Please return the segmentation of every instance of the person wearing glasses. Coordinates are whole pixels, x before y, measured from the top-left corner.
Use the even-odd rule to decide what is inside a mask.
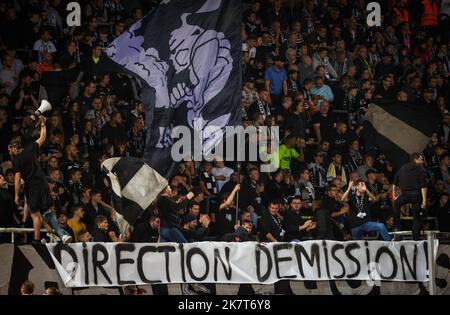
[[[315,235],[315,239],[322,240],[334,240],[343,241],[344,237],[337,224],[335,218],[342,215],[346,212],[345,206],[338,201],[338,195],[340,190],[341,189],[333,185],[328,185],[325,190],[325,195],[322,200],[319,207],[315,208],[314,219],[316,223]]]
[[[396,228],[399,229],[400,221],[400,208],[406,204],[411,203],[414,217],[412,228],[412,236],[414,240],[420,240],[421,223],[420,219],[427,205],[427,192],[428,176],[426,171],[423,166],[425,162],[424,156],[420,153],[413,153],[410,157],[410,162],[402,166],[398,171],[394,178],[392,191],[394,192],[394,211]],[[395,191],[395,185],[399,185],[402,191],[401,196],[396,196]]]
[[[302,205],[302,201],[301,196],[297,195],[290,199],[290,209],[284,213],[284,228],[286,232],[285,239],[284,239],[287,243],[292,241],[299,242],[306,236],[312,232],[316,227],[316,223],[310,219],[304,220],[301,215]]]

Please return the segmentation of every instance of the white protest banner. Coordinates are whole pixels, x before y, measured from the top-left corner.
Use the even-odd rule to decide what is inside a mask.
[[[62,244],[46,244],[64,284],[69,287],[138,285],[162,283],[192,283],[196,282],[215,283],[236,283],[269,284],[283,279],[296,280],[360,280],[413,281],[421,282],[428,281],[427,241],[405,241],[401,242],[361,241],[338,242],[334,241],[307,241],[299,243],[264,243],[249,242],[241,243],[207,242],[179,244],[171,243],[144,244],[140,243],[92,243]],[[436,254],[438,246],[436,241],[434,249]]]

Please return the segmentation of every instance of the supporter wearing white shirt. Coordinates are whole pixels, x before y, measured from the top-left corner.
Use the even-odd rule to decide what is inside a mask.
[[[56,52],[56,48],[54,44],[51,40],[51,35],[49,31],[48,30],[44,30],[41,34],[41,39],[37,40],[34,44],[33,46],[33,50],[38,52],[38,62],[40,63],[42,60],[42,54],[45,52],[55,53]]]
[[[233,172],[234,171],[230,168],[225,166],[223,161],[216,160],[215,162],[215,166],[212,170],[212,175],[216,178],[216,182],[218,186],[218,191],[220,192],[224,184],[229,181],[230,177]]]
[[[2,62],[3,66],[1,70],[0,71],[0,91],[1,93],[5,93],[9,95],[11,95],[12,92],[16,87],[18,83],[18,78],[16,74],[14,73],[13,68],[13,59],[11,56],[7,55],[3,58]]]

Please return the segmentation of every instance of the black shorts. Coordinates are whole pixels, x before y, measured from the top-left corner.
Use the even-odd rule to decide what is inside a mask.
[[[49,209],[52,204],[52,199],[49,190],[47,182],[46,181],[39,184],[28,185],[25,191],[25,194],[30,213],[35,213],[39,212],[43,213]]]

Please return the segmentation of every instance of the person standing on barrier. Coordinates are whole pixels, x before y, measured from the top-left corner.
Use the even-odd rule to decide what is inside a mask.
[[[410,162],[402,166],[396,174],[393,182],[394,202],[394,209],[396,229],[400,229],[400,207],[411,202],[414,219],[412,229],[412,234],[413,240],[420,240],[421,222],[421,217],[427,206],[427,188],[428,178],[426,170],[423,166],[425,162],[424,156],[419,153],[413,153],[410,158]],[[395,185],[399,185],[403,192],[400,196],[395,196]]]
[[[12,158],[12,164],[15,175],[14,200],[17,207],[20,203],[19,195],[22,177],[25,183],[25,200],[30,211],[33,224],[34,236],[32,243],[40,243],[40,232],[43,222],[43,213],[47,214],[52,204],[52,200],[49,189],[48,183],[45,175],[38,160],[40,154],[40,150],[46,139],[46,118],[43,116],[39,116],[40,136],[36,141],[24,147],[23,146],[20,138],[14,138],[10,143],[8,147],[9,153]],[[59,235],[64,243],[72,241],[72,238],[68,234]],[[57,225],[57,220],[49,220],[52,226]],[[54,215],[51,215],[51,219],[54,219]]]
[[[12,159],[13,170],[15,174],[14,191],[14,201],[17,206],[21,205],[19,196],[22,177],[25,183],[25,197],[30,211],[33,224],[34,236],[32,243],[40,243],[40,230],[43,223],[43,219],[41,213],[47,210],[51,204],[51,198],[45,174],[42,169],[38,160],[39,154],[39,150],[45,142],[46,136],[46,128],[45,124],[46,120],[44,116],[39,116],[40,133],[40,137],[34,142],[24,148],[20,138],[14,138],[9,144],[8,149]]]

